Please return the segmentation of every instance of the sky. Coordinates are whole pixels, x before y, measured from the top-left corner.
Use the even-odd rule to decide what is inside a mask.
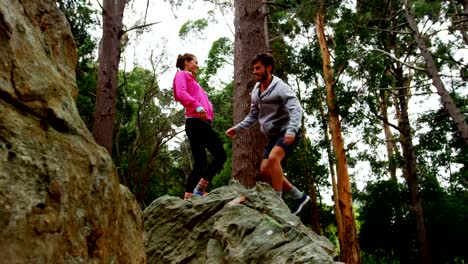
[[[222,37],[227,37],[233,40],[234,36],[231,30],[233,30],[233,13],[223,17],[220,11],[212,4],[197,0],[176,8],[172,7],[167,1],[149,1],[146,23],[159,22],[143,33],[138,35],[134,32],[129,34],[129,46],[126,50],[123,55],[125,59],[126,69],[129,70],[135,65],[139,65],[147,68],[151,68],[150,59],[151,53],[158,54],[165,52],[166,56],[164,63],[170,66],[169,70],[160,76],[159,80],[161,88],[168,88],[172,87],[172,79],[176,72],[175,64],[178,54],[191,53],[198,57],[199,64],[201,67],[205,66],[206,61],[211,44],[216,40]],[[181,26],[189,20],[193,21],[202,18],[208,18],[207,11],[215,9],[216,21],[210,21],[207,29],[202,35],[198,36],[193,35],[183,40],[178,37]],[[129,5],[124,16],[124,23],[127,27],[131,27],[135,22],[144,18],[147,1],[141,0],[134,0],[132,5]],[[224,82],[231,82],[233,75],[233,68],[228,65],[223,74]]]

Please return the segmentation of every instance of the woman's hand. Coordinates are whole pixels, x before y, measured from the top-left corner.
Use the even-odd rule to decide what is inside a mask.
[[[204,109],[202,110],[199,112],[198,111],[200,118],[200,119],[205,120],[207,120],[207,113]]]

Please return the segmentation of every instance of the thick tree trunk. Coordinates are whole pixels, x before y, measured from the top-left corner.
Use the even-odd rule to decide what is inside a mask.
[[[93,136],[98,144],[106,148],[111,156],[112,154],[113,131],[115,112],[115,105],[117,93],[118,73],[121,49],[120,41],[122,33],[122,22],[126,1],[124,0],[104,0],[102,13],[103,21],[103,31],[102,38],[100,42],[98,63],[99,61],[99,68],[93,128]]]
[[[324,78],[327,91],[327,104],[329,112],[329,119],[330,129],[332,136],[332,141],[336,162],[338,181],[338,187],[339,203],[343,224],[344,241],[341,250],[341,260],[348,264],[356,264],[361,262],[360,248],[358,242],[354,216],[352,206],[351,190],[347,165],[347,162],[341,130],[336,94],[334,87],[335,83],[333,76],[329,53],[324,31],[323,15],[318,12],[315,18],[317,36],[322,53]]]
[[[408,94],[409,88],[398,90],[399,105],[401,116],[401,118],[398,125],[400,133],[400,143],[402,146],[404,163],[403,172],[409,189],[410,199],[410,208],[416,220],[416,231],[419,253],[419,263],[424,264],[429,264],[431,261],[429,250],[429,244],[427,238],[423,210],[421,202],[417,177],[416,160],[412,138],[411,126],[410,124],[408,110]],[[409,87],[409,83],[401,78],[402,74],[401,68],[399,68],[397,74],[397,87]]]
[[[468,127],[463,115],[462,115],[448,92],[445,87],[440,77],[439,72],[436,65],[434,60],[427,46],[423,37],[419,31],[418,26],[408,0],[404,0],[405,12],[406,16],[409,26],[413,32],[414,37],[417,44],[421,52],[422,57],[426,60],[427,71],[429,76],[432,80],[433,84],[436,88],[438,93],[441,97],[441,101],[455,123],[459,131],[462,138],[468,146]]]
[[[233,116],[235,125],[241,121],[249,113],[251,99],[250,94],[256,82],[252,70],[251,61],[255,55],[267,51],[265,20],[264,8],[261,0],[235,0],[235,19],[234,23],[235,29],[234,84]],[[248,130],[240,132],[233,141],[232,178],[239,180],[245,187],[251,187],[255,185],[256,178],[259,174],[260,162],[261,164],[263,149],[266,143],[265,137],[260,131],[258,125],[256,125]]]

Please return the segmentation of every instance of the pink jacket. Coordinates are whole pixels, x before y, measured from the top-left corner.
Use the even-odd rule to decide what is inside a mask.
[[[202,106],[207,113],[207,117],[209,120],[213,120],[214,114],[212,105],[209,99],[207,94],[192,75],[185,71],[178,71],[174,77],[173,86],[174,96],[175,100],[179,101],[185,108],[185,117],[200,117],[196,110],[198,107]]]

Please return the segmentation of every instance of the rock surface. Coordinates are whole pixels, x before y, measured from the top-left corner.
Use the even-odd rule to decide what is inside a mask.
[[[133,196],[125,187],[119,185],[116,170],[106,150],[98,146],[80,118],[74,102],[77,95],[75,79],[75,67],[77,59],[76,48],[69,26],[63,14],[59,12],[54,0],[1,0],[0,5],[0,241],[0,263],[145,263],[142,213]]]
[[[164,196],[154,201],[144,210],[145,242],[148,263],[210,263],[215,264],[224,263],[228,264],[233,263],[273,263],[277,264],[286,263],[314,263],[321,264],[334,263],[333,258],[336,254],[334,246],[324,237],[318,235],[302,224],[299,218],[291,214],[286,204],[278,198],[270,186],[259,182],[254,188],[248,190],[236,182],[231,182],[229,186],[219,188],[202,197],[192,197],[188,202],[176,197]]]

